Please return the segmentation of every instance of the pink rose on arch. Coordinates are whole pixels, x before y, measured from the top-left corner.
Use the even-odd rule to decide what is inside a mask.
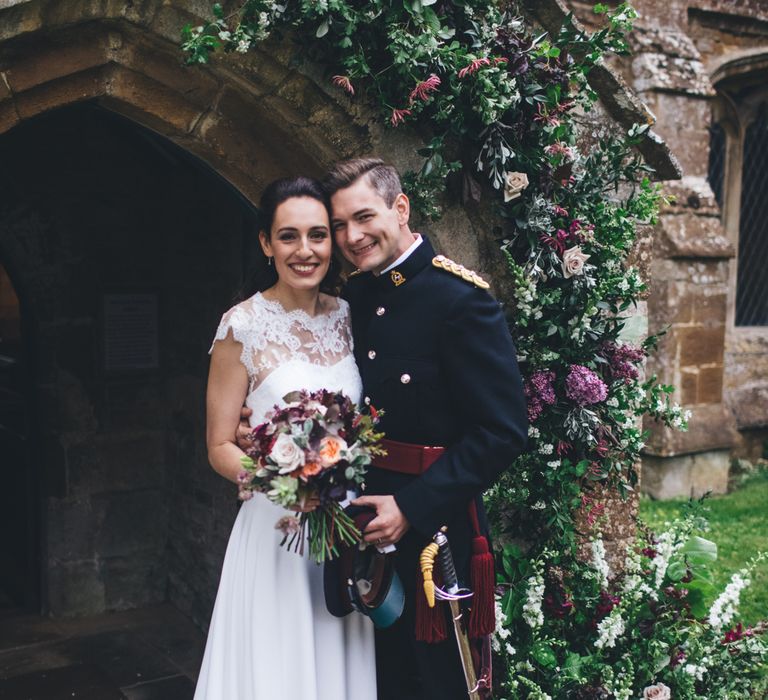
[[[522,193],[529,185],[529,181],[526,173],[518,172],[506,172],[504,179],[504,202],[512,201],[520,197]]]
[[[646,687],[643,691],[643,700],[671,700],[671,689],[661,682],[654,685]]]
[[[564,277],[568,278],[582,274],[585,262],[592,256],[583,253],[580,246],[574,246],[565,250],[562,257],[562,266]]]

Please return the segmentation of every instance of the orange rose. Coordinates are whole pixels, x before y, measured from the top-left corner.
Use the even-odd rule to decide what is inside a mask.
[[[323,468],[327,468],[337,463],[341,458],[342,452],[347,449],[347,444],[341,437],[330,435],[321,440],[319,452],[320,463]]]
[[[301,468],[301,477],[305,479],[305,480],[317,474],[322,470],[322,465],[316,462],[308,462]]]

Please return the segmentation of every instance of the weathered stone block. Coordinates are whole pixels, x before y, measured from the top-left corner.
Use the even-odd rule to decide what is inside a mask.
[[[48,530],[47,535],[48,556],[55,561],[68,562],[93,558],[95,550],[95,539],[101,525],[98,514],[93,513],[88,497],[52,498],[48,500],[47,513]]]
[[[668,428],[647,417],[644,421],[644,429],[650,431],[644,454],[663,457],[727,448],[734,444],[736,436],[734,419],[729,410],[722,404],[702,404],[693,408],[693,414],[689,423],[689,430],[684,432]]]
[[[697,404],[717,404],[722,402],[723,398],[723,366],[716,366],[714,367],[707,367],[699,369]]]
[[[70,493],[96,493],[110,491],[122,491],[134,489],[161,488],[165,485],[165,442],[163,433],[159,431],[123,435],[111,433],[102,434],[80,445],[70,448],[67,453],[68,469],[68,482]]]
[[[739,429],[758,428],[768,426],[768,381],[763,383],[729,391],[727,395],[727,402]]]
[[[20,120],[16,110],[15,105],[10,98],[0,102],[0,135],[14,127]]]
[[[51,616],[72,616],[94,614],[104,611],[104,588],[101,572],[100,564],[97,559],[61,562],[53,559],[48,561],[48,600]]]
[[[698,403],[698,386],[699,372],[695,369],[683,369],[681,372],[681,379],[679,388],[680,394],[680,400],[683,405],[693,405]]]
[[[165,534],[168,520],[168,511],[165,498],[161,490],[147,490],[116,493],[100,494],[92,498],[92,507],[102,525],[96,536],[95,549],[103,558],[138,555],[146,556],[147,560],[161,556],[166,540]]]
[[[733,256],[734,252],[733,246],[727,238],[718,217],[683,212],[679,215],[661,215],[659,228],[662,236],[656,243],[656,254],[672,258],[728,258]]]
[[[675,328],[674,332],[679,340],[680,346],[679,362],[681,367],[708,364],[722,364],[724,352],[725,328],[722,324],[716,327],[706,327],[702,326]]]
[[[105,610],[123,610],[161,603],[165,600],[167,589],[167,569],[163,561],[157,558],[148,560],[137,556],[128,557],[111,557],[102,561],[102,576],[104,584]]]
[[[0,42],[17,36],[39,30],[43,24],[41,3],[33,2],[14,2],[14,0],[3,0],[0,4]]]
[[[67,76],[60,79],[43,84],[16,96],[15,101],[19,115],[23,120],[44,112],[49,111],[58,107],[93,98],[103,94],[104,89],[99,73],[99,68]]]
[[[663,90],[701,97],[712,97],[715,93],[703,64],[700,60],[693,58],[674,57],[663,53],[642,53],[635,56],[632,61],[632,72],[634,76],[634,87],[640,92],[655,90]]]
[[[678,497],[690,497],[697,498],[708,492],[722,494],[727,492],[730,455],[726,449],[676,457],[661,458],[644,455],[642,462],[642,491],[656,499],[663,500]]]
[[[164,134],[171,134],[175,132],[189,132],[198,120],[204,110],[193,106],[181,95],[161,84],[137,72],[114,65],[108,70],[106,84],[106,94],[121,103],[123,112],[137,121]]]
[[[6,73],[10,87],[17,94],[42,84],[71,75],[99,67],[107,61],[104,47],[98,36],[92,32],[73,43],[65,43],[58,41],[39,42],[34,45],[34,50],[15,61]]]

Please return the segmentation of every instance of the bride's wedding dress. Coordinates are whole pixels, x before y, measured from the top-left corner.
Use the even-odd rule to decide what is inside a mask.
[[[303,556],[279,546],[282,536],[274,524],[288,512],[259,494],[242,504],[229,540],[196,693],[196,700],[376,700],[373,624],[357,612],[339,620],[328,613],[324,602],[322,567]],[[323,388],[342,391],[359,403],[363,386],[353,358],[348,305],[341,299],[333,311],[313,317],[300,310],[288,311],[259,293],[225,313],[213,343],[230,335],[243,345],[241,359],[251,380],[246,405],[252,409],[251,426],[263,422],[265,414],[288,393],[298,389],[317,390]]]

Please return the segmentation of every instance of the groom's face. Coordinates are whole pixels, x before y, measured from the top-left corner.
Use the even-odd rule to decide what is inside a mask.
[[[407,197],[402,193],[397,196],[392,207],[388,207],[381,195],[362,177],[346,188],[337,191],[332,197],[332,225],[337,245],[348,260],[360,270],[377,273],[389,266],[413,243],[414,237],[408,227],[409,206]]]

